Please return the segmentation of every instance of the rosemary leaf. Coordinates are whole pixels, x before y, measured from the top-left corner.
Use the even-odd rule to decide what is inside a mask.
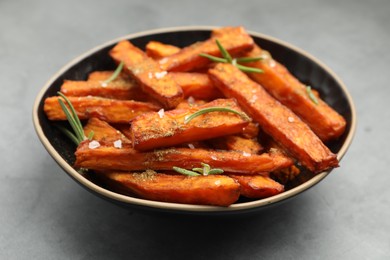
[[[185,175],[192,176],[199,176],[200,174],[193,171],[187,170],[179,167],[173,166],[172,169],[177,172]]]
[[[306,91],[309,97],[313,102],[314,103],[317,105],[318,105],[318,101],[316,97],[312,91],[310,86],[306,86]]]
[[[228,63],[228,61],[226,59],[210,55],[205,53],[200,53],[202,54],[198,54],[201,56],[209,59],[214,62],[224,63]]]
[[[114,72],[107,80],[103,81],[103,84],[106,85],[110,83],[112,81],[116,79],[122,70],[124,65],[124,63],[122,60]]]
[[[242,57],[240,58],[236,58],[237,62],[243,63],[250,62],[254,62],[259,61],[265,59],[262,57]]]
[[[217,168],[213,169],[211,169],[208,174],[210,175],[213,174],[221,174],[225,171],[224,170]]]
[[[213,112],[228,112],[236,114],[243,118],[245,120],[250,121],[250,119],[245,113],[237,111],[233,109],[225,107],[209,107],[207,108],[201,109],[194,113],[190,115],[185,117],[184,123],[186,124],[192,120],[193,119],[203,114]]]
[[[217,44],[222,56],[229,62],[227,63],[231,63],[232,62],[232,58],[230,54],[228,52],[222,45],[219,41],[220,40],[216,39],[216,44]]]
[[[242,71],[244,72],[253,73],[263,73],[264,71],[260,69],[246,66],[238,64],[236,64],[236,67]]]
[[[80,139],[82,141],[86,139],[81,122],[77,114],[77,113],[69,99],[62,93],[61,92],[57,92],[66,102],[68,105],[72,113],[72,117],[77,130],[74,130],[76,134]],[[69,121],[69,118],[68,119]]]
[[[89,138],[87,139],[91,141],[94,135],[94,131],[90,131],[87,138]]]
[[[203,167],[203,175],[208,175],[210,171],[211,168],[210,165],[209,165],[205,163],[201,163],[201,164]]]
[[[77,145],[79,144],[79,141],[77,137],[70,131],[66,128],[58,125],[56,125],[57,128],[72,141]]]
[[[60,99],[58,99],[59,102],[61,107],[65,114],[69,123],[71,126],[74,132],[77,139],[77,142],[80,143],[83,139],[83,138],[80,134],[77,124],[77,123],[72,116],[70,111],[69,110],[66,106],[64,102]]]
[[[197,172],[201,174],[203,174],[203,168],[193,168],[192,171]]]

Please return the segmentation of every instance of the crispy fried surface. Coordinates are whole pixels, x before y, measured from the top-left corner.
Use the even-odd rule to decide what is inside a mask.
[[[321,140],[326,141],[337,138],[345,131],[346,123],[345,119],[317,96],[318,104],[315,104],[308,95],[306,89],[306,85],[303,84],[288,71],[286,67],[274,60],[269,53],[263,50],[257,45],[247,56],[256,57],[260,56],[265,58],[260,61],[252,63],[251,66],[264,70],[264,73],[250,73],[250,77],[261,85],[278,100],[293,111],[310,126],[311,129],[319,136]]]
[[[241,188],[240,193],[243,197],[258,199],[265,198],[276,195],[284,191],[284,186],[281,184],[275,181],[267,175],[246,175],[230,174],[228,175],[239,182]]]
[[[335,154],[332,153],[302,120],[290,110],[281,104],[272,97],[258,84],[249,79],[246,75],[231,64],[224,64],[220,63],[213,69],[209,69],[209,74],[215,85],[223,92],[225,96],[236,99],[240,106],[256,121],[257,121],[264,131],[281,144],[295,157],[305,166],[313,172],[319,172],[339,165]]]
[[[146,112],[155,111],[161,108],[154,104],[127,100],[119,100],[94,97],[68,97],[75,109],[79,118],[82,119],[87,119],[92,117],[96,117],[110,123],[127,123],[133,118]],[[44,111],[49,119],[50,120],[67,120],[65,114],[62,110],[58,100],[59,97],[50,97],[44,100]]]
[[[110,187],[115,190],[126,195],[136,195],[145,199],[167,202],[222,206],[228,206],[237,201],[240,194],[240,185],[233,179],[227,176],[221,175],[210,175],[206,176],[192,177],[181,175],[173,175],[157,173],[151,170],[141,173],[131,173],[115,172],[103,173],[103,178],[111,184]]]
[[[122,61],[124,62],[124,70],[128,72],[140,85],[144,92],[147,93],[161,103],[166,108],[174,108],[183,100],[183,93],[181,88],[165,70],[161,69],[158,63],[146,55],[143,51],[136,47],[128,41],[120,41],[110,52],[111,57],[118,63]]]
[[[163,111],[144,114],[137,117],[131,123],[132,141],[135,149],[140,150],[148,150],[161,147],[173,146],[182,143],[203,140],[226,135],[242,132],[242,129],[250,122],[237,115],[232,113],[222,112],[213,112],[204,114],[197,117],[187,123],[184,122],[186,117],[204,108],[213,107],[225,107],[233,109],[237,111],[241,111],[234,100],[228,99],[219,99],[198,107],[190,107],[187,109],[179,109],[167,111],[162,114]]]
[[[224,47],[232,56],[252,49],[254,45],[253,40],[243,27],[225,27],[221,29],[214,30],[211,38],[205,41],[195,43],[187,47],[183,48],[177,53],[164,58],[159,61],[162,69],[169,71],[189,71],[205,67],[205,66],[211,62],[206,58],[199,56],[199,54],[204,53],[216,56],[221,56],[219,49],[215,42],[217,38]]]
[[[220,168],[227,172],[245,174],[255,174],[261,172],[268,172],[288,167],[293,164],[292,159],[280,153],[264,153],[260,155],[254,155],[248,156],[244,153],[201,149],[177,148],[164,149],[147,152],[139,152],[129,146],[125,146],[121,149],[115,149],[112,145],[108,146],[103,144],[99,147],[94,149],[89,148],[89,141],[85,141],[79,145],[75,154],[76,158],[75,167],[97,170],[111,170],[136,171],[148,169],[157,170],[172,170],[173,166],[189,169],[196,167],[200,167],[201,163],[209,164],[212,168]]]
[[[153,41],[149,41],[146,45],[145,50],[146,48],[146,54],[152,58],[157,60],[162,58],[168,56],[172,55],[180,51],[180,48],[176,46],[162,43],[163,42]]]

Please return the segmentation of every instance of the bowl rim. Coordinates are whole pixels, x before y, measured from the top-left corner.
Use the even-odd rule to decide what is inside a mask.
[[[56,79],[71,67],[85,58],[106,47],[114,44],[122,40],[129,40],[140,37],[155,34],[174,32],[195,31],[210,31],[220,26],[182,26],[178,27],[169,27],[143,31],[122,36],[106,42],[91,49],[76,57],[66,64],[51,77],[40,90],[35,99],[33,107],[33,124],[36,132],[42,144],[51,156],[67,174],[84,187],[102,196],[120,203],[125,204],[143,207],[149,209],[168,210],[178,212],[220,212],[234,212],[251,210],[280,202],[299,194],[308,189],[314,186],[326,177],[332,171],[330,170],[319,173],[307,181],[289,190],[277,195],[268,198],[239,203],[226,207],[173,203],[148,200],[128,196],[113,192],[97,185],[83,176],[67,163],[50,143],[48,139],[45,135],[39,121],[39,108],[45,93]],[[356,109],[352,97],[347,88],[340,78],[324,63],[309,53],[291,44],[284,41],[265,34],[247,30],[251,36],[258,37],[278,44],[288,48],[306,57],[316,63],[334,78],[341,88],[346,98],[351,111],[351,116],[350,129],[344,142],[336,156],[340,161],[350,146],[356,130]]]

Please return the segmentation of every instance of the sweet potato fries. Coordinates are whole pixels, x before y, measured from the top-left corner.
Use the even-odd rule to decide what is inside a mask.
[[[66,96],[46,98],[44,105],[44,110],[49,120],[60,121],[70,119],[59,100],[68,99],[73,107],[75,115],[84,122],[83,130],[86,137],[77,142],[74,167],[88,169],[106,188],[125,195],[166,202],[222,206],[226,207],[238,201],[240,197],[259,199],[277,195],[286,189],[278,180],[284,173],[294,172],[284,179],[288,182],[306,168],[314,174],[339,166],[337,158],[323,142],[339,137],[345,129],[345,120],[318,96],[319,105],[315,107],[307,95],[302,94],[305,86],[282,66],[269,56],[266,60],[259,61],[256,57],[265,53],[242,27],[224,27],[213,31],[208,39],[183,48],[152,40],[144,46],[136,46],[129,41],[120,41],[110,50],[109,55],[123,70],[92,71],[86,81],[65,80],[60,91]],[[241,70],[244,66],[263,70],[262,74]],[[256,58],[243,66],[238,64],[242,57]],[[299,105],[295,106],[295,100],[299,100]]]

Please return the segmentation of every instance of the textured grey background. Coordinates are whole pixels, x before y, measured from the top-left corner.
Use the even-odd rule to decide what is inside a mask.
[[[1,154],[0,197],[0,259],[115,259],[120,258],[143,259],[159,258],[202,259],[389,259],[390,255],[390,174],[387,166],[390,155],[389,137],[390,129],[389,115],[390,33],[390,1],[267,1],[263,0],[243,1],[66,1],[51,1],[47,0],[29,1],[0,0],[0,78],[1,88],[0,111],[1,118],[0,133]],[[267,34],[289,42],[313,54],[332,68],[346,84],[355,100],[358,114],[358,129],[352,145],[339,168],[318,185],[289,202],[252,217],[229,219],[195,219],[181,216],[159,217],[132,212],[108,203],[84,190],[66,175],[53,161],[38,140],[32,126],[31,114],[33,102],[38,92],[48,79],[67,62],[90,48],[120,36],[148,29],[185,25],[242,25],[251,30]]]

